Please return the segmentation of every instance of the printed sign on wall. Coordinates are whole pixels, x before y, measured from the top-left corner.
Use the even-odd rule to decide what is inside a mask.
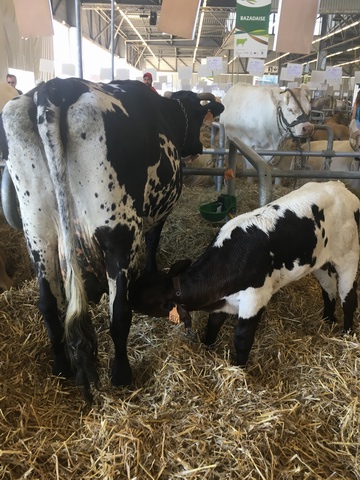
[[[267,56],[269,35],[268,33],[270,12],[271,8],[271,0],[237,0],[236,11],[236,22],[234,38],[234,56],[243,57],[264,58]]]

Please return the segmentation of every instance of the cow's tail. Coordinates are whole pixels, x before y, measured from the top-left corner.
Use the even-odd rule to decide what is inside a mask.
[[[90,388],[90,382],[99,383],[96,366],[97,350],[96,336],[89,316],[87,296],[84,283],[76,256],[73,203],[70,194],[70,185],[67,170],[67,164],[64,149],[65,134],[62,130],[64,112],[66,108],[57,101],[58,95],[57,85],[49,82],[39,87],[38,96],[35,100],[37,104],[38,126],[40,135],[42,140],[57,201],[59,216],[59,237],[63,246],[66,268],[64,284],[67,306],[64,322],[65,340],[68,355],[78,383],[83,385],[86,396],[91,399]],[[61,84],[61,80],[55,78],[56,82]],[[54,85],[52,89],[49,85]]]

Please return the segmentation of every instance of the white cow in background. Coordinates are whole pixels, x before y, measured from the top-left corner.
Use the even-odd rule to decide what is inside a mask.
[[[281,88],[272,86],[254,86],[249,84],[237,83],[228,90],[223,100],[224,110],[220,117],[220,122],[224,125],[225,133],[227,140],[238,138],[251,148],[258,149],[276,150],[283,137],[287,135],[293,135],[297,137],[311,136],[314,130],[314,126],[309,121],[311,93],[307,86],[303,85],[295,88],[282,90]],[[264,160],[269,161],[273,156],[265,156]]]

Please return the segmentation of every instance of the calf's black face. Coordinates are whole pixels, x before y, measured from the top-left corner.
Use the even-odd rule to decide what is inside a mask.
[[[176,262],[171,266],[168,272],[146,273],[138,277],[135,281],[131,282],[129,290],[129,297],[131,305],[134,310],[147,315],[155,317],[166,317],[175,305],[181,304],[181,293],[176,291],[176,284],[174,285],[173,279],[183,273],[187,271],[191,264],[191,259],[185,259]]]

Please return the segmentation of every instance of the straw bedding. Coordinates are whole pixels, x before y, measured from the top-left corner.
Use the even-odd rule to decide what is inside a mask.
[[[234,319],[225,323],[214,350],[206,349],[200,341],[207,316],[201,312],[193,315],[193,336],[185,337],[183,325],[174,326],[166,320],[134,315],[128,346],[134,377],[134,384],[128,388],[116,389],[110,386],[107,376],[112,355],[112,344],[108,334],[106,297],[91,309],[99,340],[99,356],[102,390],[95,393],[94,405],[84,403],[82,390],[71,383],[51,376],[51,354],[46,332],[36,307],[38,293],[36,284],[28,270],[22,267],[25,272],[15,288],[0,295],[0,479],[107,479],[263,479],[360,479],[360,453],[359,400],[360,394],[359,319],[357,314],[355,335],[342,337],[339,326],[331,327],[321,321],[321,293],[315,281],[309,277],[286,287],[272,299],[258,330],[247,368],[243,371],[232,364]],[[160,263],[164,268],[176,259],[198,256],[220,227],[202,220],[198,212],[199,204],[215,200],[218,194],[214,189],[185,189],[181,201],[167,223],[159,252]],[[239,179],[237,191],[239,213],[256,207],[258,200],[256,188]],[[18,235],[17,254],[23,249],[22,237]],[[286,193],[286,189],[277,187],[275,197]]]

